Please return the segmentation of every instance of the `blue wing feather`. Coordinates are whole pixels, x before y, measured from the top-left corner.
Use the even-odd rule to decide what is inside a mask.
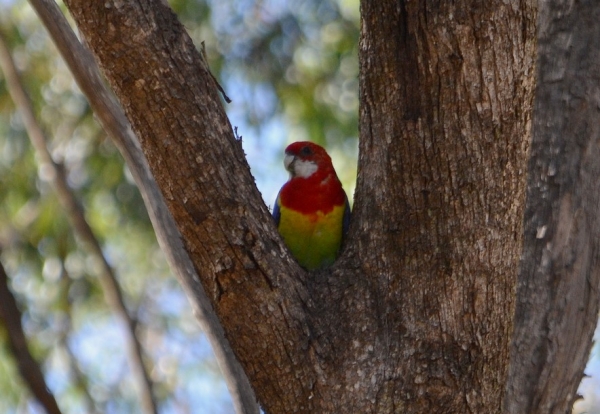
[[[279,225],[281,214],[279,206],[279,194],[278,194],[274,205],[272,215],[276,225],[277,228]]]

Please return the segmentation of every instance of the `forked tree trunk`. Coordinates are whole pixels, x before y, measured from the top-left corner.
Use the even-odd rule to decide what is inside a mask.
[[[360,48],[360,157],[354,216],[344,254],[331,270],[305,274],[287,254],[255,187],[239,143],[234,138],[208,69],[174,15],[158,0],[132,2],[67,0],[67,5],[125,109],[189,251],[196,270],[228,337],[266,412],[447,413],[501,413],[508,371],[518,268],[523,236],[523,217],[535,71],[536,1],[428,1],[363,0]]]

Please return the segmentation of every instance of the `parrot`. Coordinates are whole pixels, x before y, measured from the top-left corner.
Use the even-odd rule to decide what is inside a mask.
[[[330,267],[338,256],[350,223],[351,213],[349,202],[335,171],[330,157],[324,148],[312,142],[301,141],[290,144],[285,150],[284,167],[290,173],[290,177],[278,193],[273,210],[273,217],[279,232],[292,255],[302,267],[309,271]]]

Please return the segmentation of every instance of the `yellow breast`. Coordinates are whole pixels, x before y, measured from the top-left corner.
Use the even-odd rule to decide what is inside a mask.
[[[287,246],[300,265],[309,270],[330,266],[338,256],[342,240],[342,224],[345,206],[338,206],[325,215],[321,211],[311,214],[303,214],[284,207],[280,205],[281,216],[278,228]]]

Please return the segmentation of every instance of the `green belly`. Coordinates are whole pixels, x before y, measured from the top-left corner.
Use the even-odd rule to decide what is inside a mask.
[[[308,215],[299,213],[281,206],[281,215],[278,229],[291,252],[301,266],[309,270],[314,270],[332,265],[337,257],[341,246],[342,238],[342,224],[344,209],[343,205],[335,208],[327,214],[320,212]]]

